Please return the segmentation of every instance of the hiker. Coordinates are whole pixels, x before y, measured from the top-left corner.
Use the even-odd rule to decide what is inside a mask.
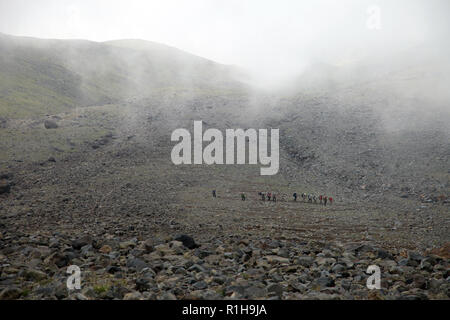
[[[327,204],[327,198],[328,200],[327,196],[324,196],[324,206],[328,205]]]
[[[302,193],[302,198],[304,203],[305,202],[307,197],[306,193]]]
[[[271,196],[273,195],[269,192],[267,195],[268,201],[271,201]]]
[[[261,193],[263,192],[260,193],[262,197],[262,201],[265,201],[266,200],[265,193]]]
[[[313,197],[313,200],[316,205],[317,203],[317,198],[315,194]]]
[[[297,200],[297,193],[295,193],[293,195],[295,203]]]
[[[245,193],[242,193],[241,196],[242,201],[245,201],[246,199]]]
[[[329,202],[331,206],[333,202],[333,198],[331,197],[329,197]]]
[[[213,197],[216,198],[216,190],[213,190],[212,193]]]
[[[320,204],[324,203],[323,202],[323,197],[321,194],[319,197]]]
[[[308,196],[308,202],[311,203],[312,203],[312,196],[310,193]]]
[[[272,196],[273,202],[276,202],[277,201],[276,196],[276,194],[273,194],[273,198]]]

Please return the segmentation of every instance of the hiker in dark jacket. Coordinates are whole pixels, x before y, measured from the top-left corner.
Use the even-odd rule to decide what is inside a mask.
[[[212,193],[213,197],[216,198],[216,190],[213,190]]]
[[[297,201],[297,193],[295,193],[293,194],[294,200],[295,201]]]

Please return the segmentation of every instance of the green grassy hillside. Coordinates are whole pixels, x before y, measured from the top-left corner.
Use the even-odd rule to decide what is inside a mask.
[[[4,35],[0,34],[0,118],[25,118],[66,111],[76,106],[85,106],[109,103],[137,97],[144,97],[157,94],[182,92],[186,90],[194,90],[209,92],[218,90],[222,92],[240,90],[241,85],[233,79],[233,69],[164,45],[138,40],[127,40],[102,43],[77,40],[44,40]]]

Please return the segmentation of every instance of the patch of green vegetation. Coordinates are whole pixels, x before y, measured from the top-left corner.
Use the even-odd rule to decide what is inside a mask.
[[[110,286],[108,285],[98,285],[93,287],[94,291],[97,295],[100,295],[107,292],[110,288]]]
[[[31,123],[26,123],[8,128],[0,129],[0,162],[10,162],[16,160],[28,162],[35,162],[44,161],[51,157],[58,159],[62,158],[73,152],[79,151],[82,147],[99,139],[110,133],[114,133],[115,124],[121,116],[121,111],[120,106],[112,105],[82,108],[76,109],[68,113],[61,114],[61,120],[57,120],[59,128],[49,130],[44,128],[43,119],[39,122]]]
[[[50,282],[51,284],[53,280],[51,278],[48,278],[41,280],[37,283],[41,286],[45,286],[50,284]]]
[[[25,297],[29,296],[29,295],[31,292],[31,290],[27,288],[26,288],[22,290],[21,297],[25,298]]]
[[[62,127],[52,130],[48,130],[44,128],[35,128],[22,130],[18,129],[0,129],[0,148],[2,151],[0,154],[0,161],[7,162],[17,160],[34,162],[46,160],[52,156],[57,158],[67,153],[76,151],[81,145],[87,141],[93,141],[103,136],[110,131],[102,128],[88,127]]]
[[[216,293],[224,297],[226,296],[226,292],[224,288],[218,288],[217,290],[216,288]]]

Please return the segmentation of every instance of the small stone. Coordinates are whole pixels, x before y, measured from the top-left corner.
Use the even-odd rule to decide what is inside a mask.
[[[196,264],[192,265],[192,266],[188,268],[188,271],[202,272],[206,272],[206,269],[204,267],[197,264]]]
[[[194,249],[199,247],[199,245],[197,245],[192,237],[185,235],[181,235],[174,239],[177,241],[178,241],[182,242],[185,247],[189,249]]]
[[[333,266],[331,270],[332,270],[333,273],[340,273],[346,270],[346,266],[345,268],[344,266],[340,264],[337,264]]]
[[[10,183],[6,181],[0,181],[0,194],[5,194],[10,192],[11,187],[11,183]]]
[[[38,270],[28,269],[29,270],[24,270],[22,273],[22,275],[26,280],[31,281],[39,281],[43,280],[47,278],[47,274],[43,272]]]
[[[233,294],[236,294],[240,296],[244,296],[246,287],[238,285],[234,285],[229,287],[225,290],[225,291],[227,295],[229,295],[233,296]]]
[[[285,258],[289,258],[289,251],[285,249],[280,249],[277,254],[279,256]]]
[[[66,266],[70,263],[71,258],[68,254],[64,254],[64,255],[58,252],[55,252],[44,260],[44,263],[49,264],[55,264],[58,268],[62,268]]]
[[[45,120],[44,125],[45,128],[48,129],[54,129],[58,128],[58,127],[57,123],[51,120]]]
[[[279,256],[273,255],[269,255],[264,257],[270,264],[280,263],[281,264],[289,264],[290,260],[288,258],[284,258]]]
[[[132,292],[125,294],[124,299],[125,300],[142,300],[143,298],[142,294],[139,292],[135,291],[133,292]]]
[[[413,278],[413,284],[415,288],[417,288],[425,290],[429,288],[429,283],[426,278],[419,274],[415,274]]]
[[[409,251],[408,254],[408,259],[413,260],[419,262],[423,259],[424,259],[424,257],[418,253],[417,252]]]
[[[250,299],[253,298],[261,298],[266,296],[267,294],[267,290],[263,288],[260,288],[256,286],[251,286],[245,289],[245,295],[249,297]]]
[[[91,253],[92,253],[93,246],[90,244],[86,245],[81,248],[81,253],[83,256],[87,256]]]
[[[316,258],[315,262],[319,265],[331,266],[332,265],[336,262],[336,259],[332,258],[323,257],[320,257]]]
[[[423,259],[420,264],[419,267],[422,270],[429,271],[427,272],[432,272],[433,270],[433,266],[430,262],[425,259]]]
[[[183,247],[183,243],[181,241],[177,241],[175,240],[170,242],[170,247],[173,248],[181,248]]]
[[[319,278],[314,282],[321,288],[329,287],[333,287],[335,286],[335,282],[334,281],[331,277],[323,276]]]
[[[354,251],[358,254],[372,252],[376,251],[375,250],[375,248],[369,245],[365,244],[358,246]]]
[[[231,252],[225,252],[224,255],[225,258],[228,259],[233,259],[234,254]]]
[[[125,241],[120,243],[119,244],[119,248],[121,249],[125,249],[134,248],[136,245],[137,244],[133,241]]]
[[[39,287],[35,292],[37,295],[41,295],[45,297],[49,297],[49,296],[53,295],[54,291],[54,288],[47,286],[43,287]]]
[[[377,254],[378,258],[382,259],[386,259],[393,260],[393,255],[388,252],[384,250],[380,249],[378,249]]]
[[[147,240],[144,242],[144,246],[146,253],[150,253],[154,251],[154,241],[152,240]]]
[[[176,296],[172,293],[171,292],[167,292],[163,294],[160,298],[160,300],[177,300]]]
[[[148,291],[150,288],[150,283],[148,279],[144,278],[140,278],[136,280],[136,290],[138,290],[140,292]]]
[[[80,293],[76,293],[74,296],[76,300],[88,300],[88,298],[84,295]]]
[[[199,281],[195,283],[194,283],[193,287],[197,290],[203,290],[207,288],[207,285],[205,281]]]
[[[144,268],[148,268],[149,266],[142,260],[138,258],[132,258],[127,261],[127,267],[133,269],[134,269],[139,272],[143,270]]]
[[[279,284],[272,284],[266,287],[268,293],[270,293],[274,294],[280,297],[281,297],[284,290],[283,286],[282,286]]]
[[[109,254],[112,250],[112,249],[109,245],[105,245],[103,246],[99,249],[99,253],[100,252],[104,254]]]
[[[300,257],[295,261],[300,265],[308,268],[312,266],[314,262],[314,259],[312,257],[308,256],[302,256],[304,257]]]
[[[73,241],[72,242],[72,246],[75,250],[79,250],[83,247],[87,245],[92,244],[92,238],[88,235],[86,235]]]
[[[65,284],[61,284],[57,286],[55,290],[55,297],[60,300],[67,298],[68,294],[67,285]]]
[[[121,272],[122,271],[120,267],[119,266],[115,266],[114,265],[106,267],[105,271],[110,274],[114,274],[118,272]]]

